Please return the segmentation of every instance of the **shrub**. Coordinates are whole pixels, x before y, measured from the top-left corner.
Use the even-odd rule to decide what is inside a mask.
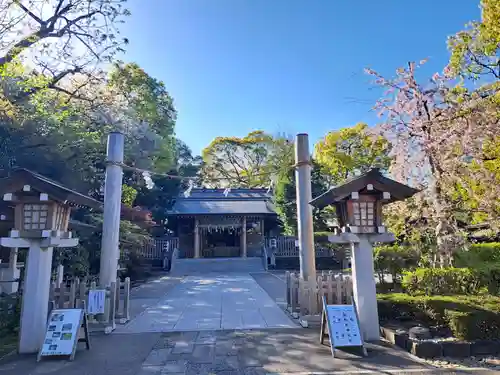
[[[500,334],[500,314],[489,311],[483,311],[463,312],[450,310],[446,310],[445,312],[448,325],[456,338],[464,340],[485,340],[483,339],[497,340]]]
[[[474,244],[470,245],[469,249],[458,252],[455,256],[455,262],[456,266],[461,267],[475,267],[480,266],[484,264],[495,264],[500,265],[500,243],[481,243],[479,244]]]
[[[395,245],[385,245],[381,246],[375,247],[374,252],[374,265],[375,271],[378,275],[381,282],[385,281],[383,275],[388,274],[392,275],[393,281],[397,282],[401,277],[404,269],[414,269],[417,265],[420,258],[420,254],[411,248]]]
[[[449,327],[455,337],[466,340],[474,340],[498,338],[500,334],[500,298],[492,296],[411,296],[404,294],[395,293],[380,295],[378,297],[379,314],[382,320],[392,320],[409,319],[435,325],[443,325]]]
[[[445,295],[468,294],[478,294],[483,286],[484,278],[480,272],[467,268],[420,268],[413,271],[407,271],[404,275],[402,285],[406,292],[412,295],[417,295],[421,294],[428,295]]]
[[[10,333],[16,332],[19,326],[21,305],[21,298],[17,293],[12,295],[0,295],[0,337],[4,335],[8,335]]]

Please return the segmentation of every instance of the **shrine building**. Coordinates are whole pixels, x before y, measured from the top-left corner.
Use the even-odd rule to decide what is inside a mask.
[[[272,197],[269,191],[265,189],[211,189],[193,188],[189,194],[182,193],[176,200],[172,209],[168,212],[170,219],[175,219],[177,223],[176,235],[179,239],[179,256],[183,258],[244,257],[252,257],[261,256],[266,236],[274,235],[278,225],[278,218],[272,204]]]

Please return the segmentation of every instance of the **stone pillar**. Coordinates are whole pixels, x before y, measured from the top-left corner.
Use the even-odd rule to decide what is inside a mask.
[[[9,258],[9,269],[12,270],[17,270],[18,249],[19,248],[11,248]]]
[[[57,279],[56,278],[56,283],[59,287],[63,282],[64,274],[64,266],[61,264],[60,263],[57,267],[56,273]]]
[[[12,294],[17,292],[19,287],[19,282],[13,280],[19,279],[20,275],[20,271],[17,266],[18,252],[18,248],[14,247],[10,251],[8,268],[3,271],[5,280],[12,282],[4,283],[1,285],[3,292],[8,294]]]
[[[240,239],[241,243],[240,242],[241,252],[241,256],[242,258],[246,258],[247,256],[247,230],[246,232],[247,223],[246,216],[243,216],[242,219],[242,230]]]
[[[194,258],[200,258],[200,236],[199,223],[199,219],[197,218],[195,218],[194,237]]]
[[[380,337],[378,312],[376,294],[376,286],[374,270],[373,248],[367,235],[358,235],[359,242],[351,244],[352,248],[352,269],[353,293],[360,321],[360,326],[363,332],[363,338],[367,341],[378,341]]]
[[[308,137],[308,134],[298,134],[296,137],[295,151],[296,171],[296,194],[298,229],[300,267],[300,275],[302,279],[310,281],[315,280],[316,276],[313,223],[312,206],[308,203],[312,200],[311,179],[311,168]]]
[[[122,187],[123,175],[122,166],[124,155],[124,135],[117,132],[113,132],[108,135],[107,154],[107,162],[105,179],[104,206],[102,237],[101,247],[100,270],[99,280],[101,286],[105,287],[110,286],[112,282],[116,282],[118,269],[119,253],[119,241]]]
[[[52,247],[41,249],[39,241],[32,241],[29,250],[25,270],[25,277],[22,303],[20,332],[19,337],[19,354],[28,354],[37,353],[43,342],[47,321],[50,286],[51,270],[53,251]]]

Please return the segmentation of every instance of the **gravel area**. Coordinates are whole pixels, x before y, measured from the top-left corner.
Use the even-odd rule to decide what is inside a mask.
[[[453,358],[449,358],[445,357],[434,360],[426,360],[425,362],[437,367],[449,369],[466,368],[481,368],[493,370],[496,372],[500,373],[500,357],[488,356],[483,357],[472,357],[461,359]]]

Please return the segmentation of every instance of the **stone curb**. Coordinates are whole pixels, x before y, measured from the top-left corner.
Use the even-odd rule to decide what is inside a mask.
[[[441,342],[431,341],[424,341],[412,339],[406,331],[402,330],[397,330],[385,327],[380,327],[381,336],[391,343],[403,349],[420,358],[428,359],[441,357],[460,358],[464,358],[472,356],[489,355],[498,355],[500,352],[500,341],[486,340],[472,342],[460,341],[445,341]]]

